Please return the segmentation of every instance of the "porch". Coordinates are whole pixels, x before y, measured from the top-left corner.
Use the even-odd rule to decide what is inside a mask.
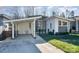
[[[69,20],[65,20],[59,19],[58,22],[58,32],[70,32],[70,21]]]

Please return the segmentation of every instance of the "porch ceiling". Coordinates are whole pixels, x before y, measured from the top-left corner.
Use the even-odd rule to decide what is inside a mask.
[[[30,20],[26,20],[18,21],[12,22],[15,23],[22,23],[29,22],[33,22],[35,20],[32,19]]]

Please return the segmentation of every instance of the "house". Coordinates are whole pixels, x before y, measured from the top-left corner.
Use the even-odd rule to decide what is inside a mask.
[[[51,32],[55,34],[55,33],[66,32],[70,32],[70,30],[75,30],[73,29],[75,25],[73,24],[75,23],[74,19],[68,19],[63,17],[57,16],[59,17],[53,16],[48,17],[46,16],[42,16],[42,18],[38,19],[36,22],[36,30],[38,33],[40,29],[40,33],[44,33],[47,32],[45,33]]]
[[[75,17],[74,23],[75,21],[75,30],[78,34],[79,32],[79,16],[75,16],[74,19]]]
[[[5,20],[9,20],[9,19],[6,15],[2,14],[0,14],[0,27],[1,31],[0,29],[0,35],[2,33],[3,29],[4,26],[8,26],[7,22],[5,25],[3,22]],[[8,27],[6,27],[5,30],[8,30]]]
[[[0,37],[2,41],[2,35],[3,31],[8,31],[9,29],[9,24],[7,23],[2,22],[5,20],[9,20],[10,18],[10,17],[4,14],[0,14]]]
[[[36,20],[41,18],[41,16],[33,16],[35,17],[30,17],[21,19],[17,19],[9,20],[5,20],[4,23],[8,23],[11,24],[11,36],[13,39],[17,36],[23,34],[27,34],[32,35],[35,39],[36,35]]]
[[[62,17],[58,16],[60,17],[53,16],[49,17],[41,16],[42,15],[38,16],[33,16],[21,19],[16,19],[4,20],[3,23],[8,24],[9,24],[9,30],[6,30],[11,32],[11,37],[14,39],[16,36],[24,34],[28,34],[33,36],[35,38],[36,37],[36,33],[40,30],[45,30],[46,32],[46,33],[51,32],[55,33],[54,34],[62,32],[70,32],[70,30],[74,30],[74,28],[75,27],[77,28],[75,30],[78,31],[79,31],[79,25],[78,27],[79,22],[79,18],[77,16],[76,19],[76,23],[74,19],[69,19]]]
[[[69,32],[71,28],[71,22],[75,20],[73,20],[64,18],[65,17],[62,17],[58,16],[60,17],[52,16],[50,17],[48,17],[46,21],[46,32],[48,33],[49,32],[53,32],[55,34],[59,32]]]
[[[71,19],[70,23],[70,27],[72,31],[72,32],[77,33],[79,33],[79,16],[74,16],[74,18],[69,18]]]

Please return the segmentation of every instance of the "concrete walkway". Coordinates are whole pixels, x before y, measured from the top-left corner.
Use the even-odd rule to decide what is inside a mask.
[[[42,53],[66,53],[61,50],[52,45],[48,43],[39,36],[38,35],[35,43],[35,44],[40,50]]]

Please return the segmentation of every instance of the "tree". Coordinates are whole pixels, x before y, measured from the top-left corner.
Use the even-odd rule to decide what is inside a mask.
[[[52,16],[56,16],[56,14],[54,10],[52,13]]]
[[[42,12],[43,16],[46,16],[47,11],[47,7],[44,6],[42,9]]]
[[[12,6],[10,6],[3,8],[4,10],[3,9],[3,14],[5,14],[9,16],[13,19],[18,19],[19,17],[18,7],[16,6],[10,7]]]
[[[14,13],[13,11],[14,17],[12,18],[16,19],[19,19],[20,17],[18,10],[18,7],[14,7]]]
[[[70,11],[67,9],[66,10],[66,16],[68,19]]]
[[[72,10],[70,14],[70,17],[74,18],[74,11]]]
[[[29,10],[28,9],[24,9],[25,17],[28,17],[29,15]]]
[[[60,15],[61,17],[65,17],[65,15],[63,11]]]
[[[50,11],[51,9],[51,15],[54,16],[59,16],[59,11],[60,11],[58,7],[51,7]]]
[[[30,6],[26,7],[24,7],[25,18],[26,17],[35,15],[34,14],[34,7],[32,6],[28,7]]]

